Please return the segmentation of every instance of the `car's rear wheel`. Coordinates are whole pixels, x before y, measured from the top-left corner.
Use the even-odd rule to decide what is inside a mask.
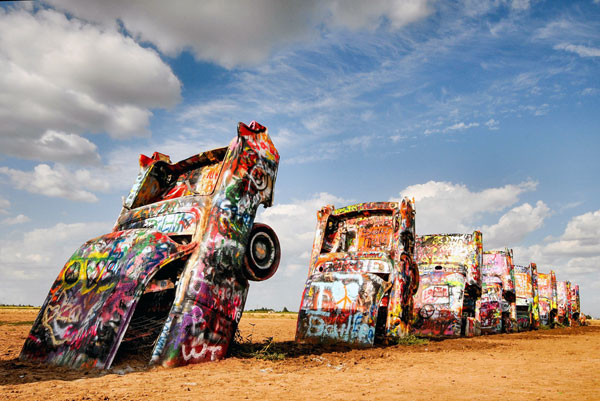
[[[246,249],[244,268],[245,275],[249,280],[256,281],[262,281],[267,279],[274,275],[278,268],[281,254],[279,241],[273,229],[265,224],[256,223],[252,227]]]

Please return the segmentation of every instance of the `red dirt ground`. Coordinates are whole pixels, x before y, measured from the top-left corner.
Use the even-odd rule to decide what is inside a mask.
[[[293,343],[296,314],[245,314],[239,326],[243,344],[235,348],[235,356],[222,361],[171,369],[146,366],[145,362],[133,357],[120,361],[109,371],[77,371],[22,362],[17,359],[24,340],[36,315],[36,310],[0,309],[0,398],[27,400],[116,400],[267,399],[303,400],[310,399],[345,400],[403,399],[416,400],[471,400],[485,398],[489,400],[546,400],[561,399],[600,400],[600,322],[592,322],[592,326],[431,342],[424,345],[400,345],[362,349],[304,346]],[[250,353],[263,349],[267,337],[274,337],[265,354],[279,360],[258,359]]]

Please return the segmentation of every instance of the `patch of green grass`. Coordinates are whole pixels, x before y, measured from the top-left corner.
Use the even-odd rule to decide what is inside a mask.
[[[421,338],[416,336],[412,334],[409,335],[404,337],[401,337],[393,340],[393,344],[409,346],[422,345],[426,345],[430,343],[429,339],[425,338]]]
[[[272,338],[269,338],[263,347],[258,350],[251,353],[252,356],[257,359],[268,360],[281,360],[285,359],[286,355],[285,353],[275,351],[270,349],[273,342]]]
[[[231,356],[245,358],[252,358],[264,360],[269,360],[273,361],[278,360],[282,360],[286,358],[287,354],[279,351],[275,349],[272,336],[261,344],[251,343],[251,336],[245,340],[238,336],[238,332],[234,341],[230,347],[230,352]]]
[[[540,325],[539,329],[542,330],[551,330],[551,327],[547,325]]]

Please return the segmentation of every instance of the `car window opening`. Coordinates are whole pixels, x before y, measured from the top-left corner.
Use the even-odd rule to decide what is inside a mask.
[[[169,238],[175,242],[182,245],[185,245],[190,243],[192,239],[192,235],[169,235]]]
[[[160,160],[153,163],[148,169],[137,191],[136,199],[131,203],[131,209],[162,201],[192,195],[209,195],[213,192],[222,168],[227,148],[220,148],[200,154],[173,164]]]
[[[339,216],[331,216],[326,227],[321,253],[371,251],[380,251],[389,252],[392,246],[395,223],[393,216],[389,211],[368,211],[360,213],[355,213]]]

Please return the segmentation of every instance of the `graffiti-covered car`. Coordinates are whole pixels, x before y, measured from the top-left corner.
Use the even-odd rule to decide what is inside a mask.
[[[308,277],[302,296],[297,323],[296,340],[300,342],[327,343],[343,343],[362,346],[374,345],[375,341],[383,341],[408,335],[412,307],[412,297],[418,285],[418,273],[413,261],[415,228],[413,203],[406,199],[401,202],[386,202],[364,203],[337,209],[330,205],[323,207],[317,214],[317,227],[310,261]]]
[[[118,352],[127,349],[145,350],[151,363],[173,366],[219,359],[225,356],[242,314],[248,290],[248,280],[260,281],[269,278],[277,268],[280,256],[278,238],[269,227],[253,222],[258,205],[271,206],[279,156],[265,127],[253,121],[249,126],[239,122],[236,136],[228,146],[201,153],[173,164],[168,156],[156,152],[152,157],[140,155],[140,172],[111,233],[92,239],[81,246],[63,267],[52,287],[27,338],[21,353],[22,359],[75,367],[109,368]]]
[[[580,298],[579,289],[579,285],[571,282],[570,291],[571,313],[571,321],[572,325],[585,325],[585,316],[581,313]]]
[[[540,323],[545,326],[553,327],[556,323],[557,309],[557,284],[554,271],[551,270],[550,273],[538,273],[539,306],[540,319]]]
[[[571,301],[570,297],[571,287],[571,283],[568,281],[559,281],[556,283],[557,291],[557,322],[562,325],[569,326],[571,322]]]
[[[515,265],[514,268],[515,283],[516,303],[517,327],[518,331],[523,331],[535,329],[539,328],[539,301],[537,285],[537,267],[535,263],[531,263],[527,266]]]
[[[472,336],[480,334],[480,326],[479,313],[482,282],[481,274],[482,258],[482,234],[478,230],[470,234],[443,234],[418,236],[415,248],[415,257],[419,271],[419,288],[414,298],[414,314],[413,331],[415,335],[433,337],[445,337]]]
[[[481,330],[482,334],[495,334],[505,332],[511,332],[516,329],[516,300],[514,270],[512,250],[506,249],[507,250],[484,251],[483,255],[481,309],[480,307]]]

